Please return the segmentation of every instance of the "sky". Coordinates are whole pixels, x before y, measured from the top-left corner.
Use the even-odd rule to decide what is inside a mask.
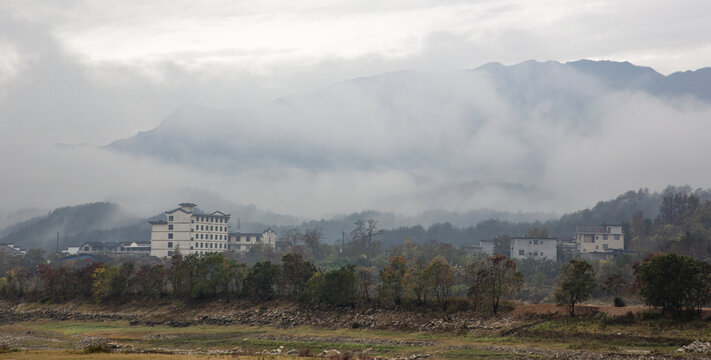
[[[280,97],[305,93],[349,79],[408,69],[444,72],[472,68],[494,61],[509,65],[532,59],[564,62],[583,58],[624,61],[649,66],[664,74],[711,66],[711,21],[711,2],[703,0],[657,1],[387,1],[63,1],[59,2],[0,0],[0,143],[3,191],[0,212],[29,207],[45,208],[108,199],[129,199],[126,204],[136,204],[137,199],[150,199],[142,209],[149,213],[166,205],[144,193],[180,178],[172,192],[180,193],[179,189],[199,190],[198,182],[224,188],[236,179],[128,157],[93,148],[158,126],[168,114],[186,103],[229,110],[258,107]],[[249,193],[230,193],[276,212],[298,213],[303,198],[296,197],[287,204],[279,204],[285,193],[319,191],[310,186],[315,182],[328,191],[319,194],[317,203],[303,212],[309,216],[358,210],[383,203],[366,200],[356,191],[347,198],[352,205],[328,205],[329,199],[343,190],[344,179],[332,174],[290,174],[282,185],[267,186],[273,179],[246,184]],[[363,193],[381,187],[388,189],[377,195],[398,197],[397,188],[414,182],[405,174],[386,175],[392,168],[375,175],[367,173],[352,174],[364,184]],[[615,196],[634,182],[611,184],[594,196]],[[704,174],[665,180],[699,182],[696,186],[709,186]],[[695,124],[706,114],[706,108],[681,116]],[[570,206],[550,205],[554,211],[569,210],[573,206],[594,205],[586,198]],[[550,187],[565,168],[548,173]],[[659,111],[674,111],[676,107],[661,103]],[[57,148],[55,144],[86,145],[78,148]],[[697,136],[699,128],[691,125],[688,136]],[[597,152],[592,144],[583,144],[584,151]],[[559,158],[552,168],[568,163]],[[270,176],[268,171],[254,175],[258,178]],[[612,122],[609,126],[633,126]]]

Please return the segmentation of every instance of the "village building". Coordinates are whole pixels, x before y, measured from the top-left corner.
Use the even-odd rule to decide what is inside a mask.
[[[10,243],[6,243],[8,244],[0,244],[0,254],[8,255],[13,256],[21,256],[26,254],[26,253],[25,249],[20,248],[14,244]]]
[[[578,225],[574,239],[580,254],[593,253],[611,253],[617,251],[624,251],[624,235],[621,225],[609,225],[604,224],[595,226],[584,226]]]
[[[229,234],[228,250],[240,253],[248,253],[252,246],[259,244],[264,244],[273,248],[275,248],[277,241],[277,234],[272,229],[268,229],[261,233],[247,233],[235,232]]]
[[[548,260],[557,261],[557,248],[558,240],[555,238],[538,238],[520,237],[510,238],[510,257],[514,259],[525,259]]]

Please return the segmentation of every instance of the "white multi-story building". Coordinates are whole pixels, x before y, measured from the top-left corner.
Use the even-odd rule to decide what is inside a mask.
[[[557,261],[557,238],[537,238],[519,237],[510,239],[510,252],[511,258],[518,259],[523,259],[530,258],[540,260],[548,260]]]
[[[597,226],[577,226],[577,230],[574,239],[578,247],[578,251],[582,254],[587,253],[610,253],[616,250],[624,250],[624,235],[621,225],[609,225],[604,224]]]
[[[184,255],[227,251],[228,247],[229,221],[231,215],[216,211],[210,214],[200,214],[195,212],[196,204],[190,203],[181,203],[179,208],[165,212],[166,220],[149,221],[152,226],[150,255],[160,257],[170,257],[177,250]]]
[[[239,232],[231,233],[229,235],[228,249],[235,252],[244,253],[249,251],[253,245],[260,244],[265,244],[275,249],[277,235],[272,229],[268,229],[261,233],[243,233]]]

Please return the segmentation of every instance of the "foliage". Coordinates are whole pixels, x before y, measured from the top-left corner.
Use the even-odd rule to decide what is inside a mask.
[[[636,267],[636,275],[640,294],[648,305],[661,307],[663,312],[670,310],[677,316],[681,315],[683,310],[693,311],[698,310],[709,301],[709,291],[711,287],[711,266],[703,262],[696,261],[690,257],[673,254],[656,254],[648,257]]]
[[[354,306],[357,298],[357,282],[356,269],[354,265],[347,266],[325,272],[318,272],[308,281],[308,286],[313,296],[314,302],[321,302],[337,306]]]
[[[407,271],[407,260],[401,256],[394,256],[390,258],[389,263],[380,273],[381,284],[379,290],[379,295],[382,300],[386,302],[392,302],[397,305],[401,305],[405,284],[405,278]]]
[[[431,279],[432,288],[438,301],[445,303],[451,292],[451,287],[454,285],[455,281],[454,271],[444,258],[438,256],[433,259],[425,270],[426,275]]]
[[[244,283],[245,291],[253,298],[259,300],[271,300],[275,294],[275,288],[280,272],[280,267],[267,261],[268,262],[259,262],[254,265],[248,273]]]
[[[558,287],[555,294],[556,301],[559,306],[566,306],[570,315],[575,316],[575,305],[588,299],[596,286],[596,281],[593,266],[589,263],[580,259],[575,259],[563,266],[558,281]]]

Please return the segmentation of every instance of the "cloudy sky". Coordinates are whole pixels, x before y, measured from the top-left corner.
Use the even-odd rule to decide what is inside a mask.
[[[186,103],[224,109],[257,107],[281,96],[304,93],[348,79],[406,69],[449,71],[472,68],[493,61],[512,65],[529,59],[567,61],[584,58],[626,61],[651,67],[664,74],[711,66],[711,21],[711,2],[703,0],[649,1],[522,1],[210,1],[24,1],[0,0],[0,143],[3,193],[0,211],[28,207],[49,207],[108,199],[143,198],[142,191],[180,177],[184,189],[205,178],[185,168],[155,164],[152,160],[127,158],[91,148],[58,149],[54,143],[102,145],[156,127],[174,109]],[[356,210],[374,203],[355,201],[356,206],[321,206],[340,188],[322,174],[315,176],[331,193],[323,193],[323,201],[306,212],[311,216],[332,212]],[[280,212],[278,201],[250,198],[249,202]],[[216,175],[210,184],[223,187],[235,180]],[[606,196],[627,190],[623,185],[606,187]],[[394,190],[402,183],[396,175],[384,183]],[[286,212],[295,213],[303,199],[294,198]],[[296,184],[313,182],[307,174],[293,179]],[[267,196],[274,188],[259,188],[257,193]],[[135,182],[138,174],[151,179]]]

